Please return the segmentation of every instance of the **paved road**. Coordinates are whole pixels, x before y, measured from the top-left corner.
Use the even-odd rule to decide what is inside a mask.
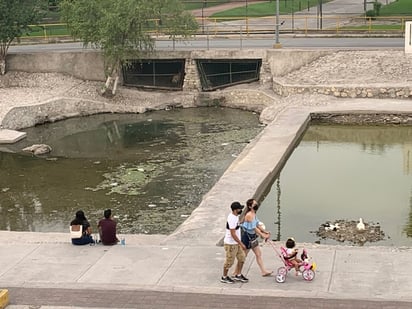
[[[54,307],[64,305],[64,306],[82,308],[86,307],[109,308],[170,309],[200,309],[205,308],[248,309],[272,308],[277,309],[309,308],[370,309],[391,308],[395,309],[411,308],[411,303],[398,301],[381,301],[330,299],[291,297],[283,297],[242,295],[241,290],[236,294],[228,295],[191,292],[177,292],[146,290],[115,290],[111,291],[95,289],[79,290],[68,289],[24,288],[9,288],[12,305],[7,309],[13,309],[13,304],[26,305],[30,309],[48,306]]]
[[[310,48],[328,48],[351,49],[386,48],[404,48],[404,38],[301,38],[283,37],[281,36],[279,40],[283,48],[301,48],[305,49]],[[204,49],[209,49],[226,48],[230,49],[247,48],[253,48],[272,49],[275,42],[275,38],[268,37],[266,38],[255,38],[252,36],[243,36],[242,38],[230,39],[221,39],[223,38],[196,40],[175,43],[175,50],[181,50]],[[156,44],[156,48],[161,49],[173,49],[173,43],[169,41],[158,41]]]
[[[304,38],[280,37],[280,42],[284,48],[339,48],[352,49],[383,48],[404,48],[404,38],[318,38],[320,37]],[[175,42],[174,47],[177,50],[210,49],[219,48],[261,48],[263,49],[272,48],[275,41],[274,37],[268,36],[264,38],[256,38],[252,36],[231,39],[225,38],[208,39],[206,36],[201,39],[191,40],[180,42]],[[81,43],[63,43],[59,44],[18,45],[10,47],[10,52],[31,52],[56,51],[68,51],[79,50],[83,48]],[[173,42],[166,40],[158,40],[156,43],[156,49],[165,50],[169,50],[173,49]]]

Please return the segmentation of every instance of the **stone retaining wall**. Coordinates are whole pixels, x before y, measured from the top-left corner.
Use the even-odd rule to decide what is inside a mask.
[[[387,124],[400,125],[412,125],[412,113],[403,112],[395,113],[382,112],[378,113],[359,112],[355,113],[340,113],[337,112],[333,113],[311,113],[311,122],[314,123],[340,124],[345,125],[377,125],[382,124],[389,125]]]
[[[382,85],[358,86],[322,85],[310,86],[288,85],[284,85],[277,81],[273,81],[273,89],[276,94],[285,97],[294,94],[309,93],[327,95],[331,95],[335,97],[350,98],[390,98],[403,99],[412,98],[412,86]]]
[[[16,106],[10,109],[3,119],[0,119],[0,123],[2,127],[15,130],[19,130],[48,122],[53,122],[73,117],[92,115],[102,113],[143,113],[149,110],[162,110],[175,107],[194,107],[197,103],[194,96],[188,95],[177,94],[173,100],[169,100],[164,96],[152,96],[145,98],[139,98],[141,101],[131,104],[120,104],[116,102],[107,102],[83,99],[79,98],[57,97],[44,102],[32,105]],[[150,101],[149,104],[144,104],[145,100]],[[138,103],[143,101],[143,105]]]

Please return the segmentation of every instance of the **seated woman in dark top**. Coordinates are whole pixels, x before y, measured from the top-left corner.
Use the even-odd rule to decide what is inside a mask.
[[[92,231],[89,223],[85,216],[84,211],[80,210],[76,212],[76,216],[74,220],[72,220],[70,224],[70,228],[72,235],[72,244],[75,245],[79,245],[94,244],[95,242],[92,237]],[[81,237],[76,237],[76,231],[78,231],[81,230],[81,234],[77,235]],[[73,235],[75,235],[75,238],[73,238]]]

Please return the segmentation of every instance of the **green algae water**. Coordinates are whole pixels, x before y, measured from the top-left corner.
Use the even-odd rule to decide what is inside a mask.
[[[412,127],[404,126],[355,126],[311,125],[299,145],[294,151],[281,172],[279,178],[275,180],[257,215],[272,232],[273,238],[283,240],[292,236],[299,242],[317,242],[325,244],[351,244],[351,243],[319,238],[315,233],[325,222],[339,220],[357,220],[361,218],[367,222],[378,223],[385,235],[382,240],[375,242],[368,242],[364,245],[405,246],[412,246]]]
[[[28,137],[19,143],[6,147],[1,147],[0,158],[0,229],[14,231],[67,232],[69,223],[77,210],[82,209],[95,229],[104,209],[111,208],[122,233],[168,234],[178,227],[198,205],[203,197],[247,144],[263,129],[255,113],[232,109],[214,107],[208,108],[178,109],[137,114],[106,114],[70,119],[26,129]],[[45,142],[53,148],[52,153],[42,157],[37,157],[21,152],[24,147]]]

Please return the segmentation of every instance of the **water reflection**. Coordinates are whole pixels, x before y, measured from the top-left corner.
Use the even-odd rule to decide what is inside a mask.
[[[412,127],[390,126],[372,126],[374,127],[312,125],[307,131],[300,144],[295,150],[280,174],[281,182],[276,180],[262,203],[259,217],[276,234],[275,238],[285,239],[293,235],[299,242],[314,242],[319,240],[311,231],[316,231],[322,223],[339,219],[356,220],[361,217],[368,222],[378,222],[386,235],[386,239],[372,245],[411,245],[412,228],[412,208],[411,145]],[[321,240],[321,243],[336,244],[335,240]]]
[[[26,146],[37,143],[46,143],[53,148],[51,156],[41,158],[22,153],[0,152],[0,229],[18,231],[48,231],[65,232],[76,210],[83,209],[93,225],[102,215],[103,209],[110,208],[118,218],[120,231],[124,233],[169,233],[182,223],[248,142],[262,130],[256,114],[239,110],[216,108],[197,108],[128,115],[108,114],[71,119],[27,129],[28,137],[17,144],[1,148],[7,151],[19,151]]]
[[[274,240],[279,241],[282,239],[281,236],[281,191],[280,180],[280,176],[276,179],[275,183],[276,189],[276,197],[277,195],[276,204],[275,217],[276,219],[274,223],[277,228]]]

